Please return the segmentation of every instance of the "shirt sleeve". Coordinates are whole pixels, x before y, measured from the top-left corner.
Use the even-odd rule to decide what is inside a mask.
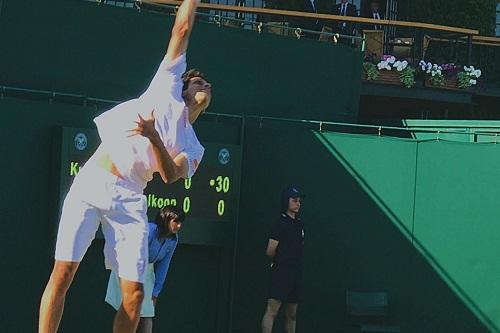
[[[166,280],[167,272],[168,274],[169,267],[172,257],[177,245],[177,241],[172,249],[167,254],[164,258],[158,261],[154,264],[155,280],[153,289],[152,296],[157,297],[160,293]]]
[[[152,244],[151,243],[155,235],[155,231],[157,227],[155,223],[150,223],[149,221],[148,226],[148,244]]]
[[[269,238],[277,241],[281,241],[283,238],[283,229],[281,221],[279,221],[279,220],[275,222],[271,228],[270,236]]]
[[[168,61],[165,57],[161,63],[149,86],[141,98],[147,98],[160,99],[164,98],[166,92],[169,92],[177,101],[182,101],[182,89],[183,85],[182,76],[187,69],[186,58],[186,54],[184,53],[172,61]]]
[[[181,154],[187,159],[188,165],[188,169],[187,178],[188,178],[192,177],[195,173],[199,165],[200,164],[204,154],[204,148],[196,139],[196,144],[192,145],[191,146],[180,153]]]

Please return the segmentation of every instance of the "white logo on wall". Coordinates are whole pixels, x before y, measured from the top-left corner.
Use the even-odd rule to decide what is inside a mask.
[[[87,138],[85,134],[83,133],[78,133],[75,135],[74,142],[75,148],[80,151],[84,150],[87,146]]]
[[[230,153],[228,149],[224,148],[222,148],[219,152],[218,157],[219,161],[222,165],[226,165],[227,164],[230,162]]]

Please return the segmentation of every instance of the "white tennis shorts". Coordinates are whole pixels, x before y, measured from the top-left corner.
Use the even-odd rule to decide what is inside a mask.
[[[96,231],[101,223],[105,240],[104,253],[107,267],[118,273],[119,277],[129,280],[143,283],[148,256],[147,201],[140,188],[134,183],[124,181],[93,163],[89,161],[78,173],[64,201],[57,237],[55,259],[62,261],[80,262],[95,236]]]

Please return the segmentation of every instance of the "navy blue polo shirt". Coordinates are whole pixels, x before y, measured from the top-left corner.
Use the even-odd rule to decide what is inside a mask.
[[[279,219],[272,227],[270,238],[279,242],[273,262],[281,266],[302,267],[303,261],[304,230],[304,222],[299,218],[294,219],[286,214],[282,214]]]

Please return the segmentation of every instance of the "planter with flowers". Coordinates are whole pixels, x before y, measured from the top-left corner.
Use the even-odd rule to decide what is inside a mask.
[[[424,81],[426,86],[437,87],[443,87],[445,84],[445,77],[442,66],[421,60],[419,63],[420,71],[424,76]]]
[[[368,81],[376,81],[388,84],[403,85],[408,88],[412,88],[415,83],[415,69],[411,68],[406,60],[402,61],[398,61],[393,55],[384,55],[377,64],[371,61],[365,61],[363,65],[364,73],[364,79]]]
[[[481,70],[476,69],[472,66],[468,67],[464,66],[461,72],[455,64],[451,63],[440,65],[428,63],[423,60],[419,64],[421,72],[424,74],[425,80],[425,85],[429,87],[455,90],[466,89],[477,84],[477,80],[481,75]]]
[[[482,73],[480,69],[477,69],[473,66],[467,67],[469,66],[464,66],[462,71],[458,73],[457,78],[458,83],[458,87],[462,89],[466,89],[476,85],[478,82],[479,77],[481,77]]]

